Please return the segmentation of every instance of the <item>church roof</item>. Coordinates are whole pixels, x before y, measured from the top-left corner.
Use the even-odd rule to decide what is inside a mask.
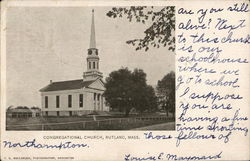
[[[73,80],[57,82],[53,82],[48,85],[45,87],[41,89],[40,88],[40,92],[56,91],[65,90],[69,90],[80,89],[84,87],[88,87],[91,84],[97,80],[83,81],[83,79],[79,79],[77,80]]]
[[[7,110],[7,112],[11,112],[22,113],[22,112],[31,113],[32,112],[29,108],[25,109],[27,108],[18,109],[20,108],[13,108],[15,109],[11,109]]]

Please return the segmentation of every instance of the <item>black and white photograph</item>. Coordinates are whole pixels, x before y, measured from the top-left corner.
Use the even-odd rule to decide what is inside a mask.
[[[1,48],[0,64],[1,68],[0,95],[1,108],[0,115],[1,128],[0,137],[0,160],[9,161],[33,160],[38,161],[126,161],[215,160],[249,160],[250,152],[249,125],[250,85],[249,69],[250,50],[249,1],[243,0],[220,1],[212,0],[197,1],[161,0],[157,1],[109,0],[105,1],[99,0],[4,0],[0,2],[1,12]]]
[[[175,53],[175,6],[109,6],[95,7],[9,7],[6,18],[6,130],[35,131],[62,130],[166,130],[171,131],[175,130]]]

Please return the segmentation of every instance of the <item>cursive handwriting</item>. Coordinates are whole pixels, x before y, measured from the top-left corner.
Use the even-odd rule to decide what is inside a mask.
[[[155,155],[152,155],[148,153],[144,156],[134,156],[131,154],[125,154],[124,159],[124,161],[149,161],[166,160],[172,160],[176,161],[179,160],[183,161],[200,160],[213,160],[218,159],[222,157],[222,151],[217,154],[213,155],[203,155],[183,156],[178,156],[174,154],[167,153],[161,152]]]
[[[153,133],[151,132],[147,132],[149,133],[144,133],[145,137],[145,139],[154,139],[158,140],[163,139],[170,139],[173,137],[170,135],[153,135]]]
[[[126,154],[124,160],[127,161],[147,161],[145,160],[151,161],[162,160],[163,158],[164,153],[163,152],[156,155],[149,155],[149,152],[147,156],[140,156],[142,157],[133,156],[130,154]]]
[[[167,160],[176,160],[174,161],[179,160],[183,161],[186,160],[186,161],[193,160],[208,160],[217,159],[221,158],[222,150],[220,153],[215,155],[211,155],[205,156],[206,155],[200,156],[179,156],[171,154],[167,154]]]
[[[199,139],[205,140],[212,139],[216,139],[216,136],[212,134],[200,134],[197,132],[190,131],[187,133],[183,132],[185,131],[180,131],[177,137],[176,138],[176,146],[177,148],[180,144],[181,140],[201,140]]]
[[[14,143],[13,143],[10,141],[3,141],[4,148],[15,148],[19,147],[22,148],[26,147],[28,148],[45,149],[43,148],[48,149],[60,149],[58,150],[64,149],[79,148],[90,147],[86,144],[75,144],[70,141],[62,143],[61,141],[59,144],[50,144],[52,145],[44,144],[36,143],[36,139],[34,139],[30,141],[26,141],[23,143],[18,143],[20,142]]]

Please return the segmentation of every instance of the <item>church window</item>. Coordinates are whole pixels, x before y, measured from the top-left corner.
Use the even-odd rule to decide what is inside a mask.
[[[48,116],[48,111],[45,111],[45,116]]]
[[[69,108],[72,107],[72,95],[68,95],[68,106]]]
[[[97,69],[99,69],[99,62],[97,62]]]
[[[89,69],[91,69],[91,62],[89,62]]]
[[[57,112],[57,116],[60,116],[60,114],[58,110]]]
[[[48,108],[48,96],[45,96],[45,108]]]
[[[95,62],[93,62],[93,69],[95,69]]]
[[[79,107],[83,107],[83,94],[80,94],[79,97]]]
[[[94,102],[96,99],[96,93],[94,93]]]
[[[58,96],[56,96],[56,108],[59,108],[60,106],[60,97]]]
[[[69,111],[69,116],[72,116],[72,111]]]

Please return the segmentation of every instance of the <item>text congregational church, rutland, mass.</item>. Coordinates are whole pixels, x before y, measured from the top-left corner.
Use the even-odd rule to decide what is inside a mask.
[[[105,90],[104,83],[102,79],[103,75],[99,70],[99,61],[98,50],[96,47],[95,33],[94,16],[94,10],[92,10],[92,19],[90,41],[90,46],[88,50],[87,63],[87,71],[83,73],[83,79],[65,81],[55,82],[50,81],[50,84],[40,90],[41,94],[42,104],[42,112],[43,116],[71,116],[75,115],[79,116],[91,113],[94,111],[109,111],[109,107],[105,105],[105,98],[103,97],[103,93]]]

